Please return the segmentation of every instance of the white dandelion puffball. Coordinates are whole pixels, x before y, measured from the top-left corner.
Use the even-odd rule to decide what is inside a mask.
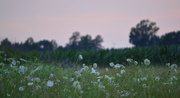
[[[52,87],[54,84],[54,82],[50,80],[48,80],[47,85],[48,87]]]
[[[143,84],[142,86],[143,88],[147,88],[146,84]]]
[[[161,79],[158,77],[156,77],[155,80],[158,81]]]
[[[138,62],[136,61],[134,61],[134,65],[138,65]]]
[[[74,81],[73,83],[73,87],[79,90],[81,90],[81,86],[79,81]]]
[[[81,60],[83,59],[83,56],[81,55],[80,54],[78,58]]]
[[[127,71],[124,70],[121,70],[120,73],[123,74]]]
[[[114,63],[112,62],[108,64],[112,67],[114,67]]]
[[[19,69],[20,70],[17,72],[22,73],[24,74],[27,70],[28,69],[24,66],[20,66]]]
[[[19,87],[19,91],[24,91],[25,90],[24,87]]]
[[[144,62],[145,65],[150,65],[150,60],[149,59],[145,59]]]
[[[98,64],[97,66],[97,63],[94,63],[93,66],[95,68],[97,68]]]

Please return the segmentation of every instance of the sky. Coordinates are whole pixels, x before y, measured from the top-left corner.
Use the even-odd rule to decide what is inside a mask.
[[[105,48],[119,48],[132,47],[132,44],[129,43],[129,35],[131,28],[136,26],[140,21],[144,19],[148,19],[152,22],[156,22],[156,25],[160,28],[156,35],[160,36],[172,31],[176,31],[180,30],[180,0],[0,0],[0,41],[7,37],[10,41],[15,42],[24,42],[28,37],[33,37],[35,42],[45,39],[48,40],[56,40],[58,45],[65,46],[69,41],[69,39],[72,35],[72,33],[78,31],[82,36],[88,34],[94,38],[98,35],[101,35],[104,41],[102,44]]]

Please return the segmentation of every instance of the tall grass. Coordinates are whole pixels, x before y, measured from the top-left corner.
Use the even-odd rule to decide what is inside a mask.
[[[180,70],[176,64],[167,64],[167,66],[154,66],[150,65],[144,61],[140,66],[133,64],[134,60],[129,60],[129,66],[125,66],[121,64],[116,64],[111,63],[109,68],[99,68],[99,66],[92,62],[92,65],[79,65],[78,63],[74,63],[75,66],[70,68],[64,69],[60,63],[59,66],[53,66],[48,64],[37,62],[30,62],[23,59],[18,60],[13,58],[8,58],[1,52],[0,75],[0,96],[3,98],[9,97],[18,98],[26,98],[30,97],[45,98],[50,98],[48,97],[55,98],[59,97],[62,98],[93,98],[91,97],[98,98],[109,98],[128,97],[147,98],[145,97],[156,98],[168,98],[166,97],[174,98],[178,98],[180,95]],[[83,62],[84,59],[89,58],[84,56],[83,55],[83,59],[78,59],[78,62]]]

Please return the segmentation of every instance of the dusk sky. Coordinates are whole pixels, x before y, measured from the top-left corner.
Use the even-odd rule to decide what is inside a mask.
[[[104,40],[102,44],[105,48],[118,48],[129,47],[133,46],[129,42],[129,35],[131,28],[137,26],[135,25],[144,19],[148,19],[153,22],[155,22],[160,29],[157,33],[158,37],[159,36],[172,31],[176,31],[180,30],[180,0],[0,0],[0,41],[6,37],[11,41],[16,42],[24,42],[27,38],[32,37],[34,38],[35,42],[45,39],[50,40],[54,39],[60,45],[65,46],[65,44],[69,42],[69,39],[74,31],[79,31],[81,35],[90,34],[93,38],[97,35],[101,35]]]

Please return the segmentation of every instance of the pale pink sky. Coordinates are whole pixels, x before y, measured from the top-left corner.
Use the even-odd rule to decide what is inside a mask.
[[[110,48],[113,47],[118,48],[129,47],[133,46],[129,42],[129,35],[131,28],[136,26],[142,19],[149,19],[149,20],[157,23],[157,26],[161,28],[157,33],[157,35],[162,35],[169,32],[174,31],[180,30],[180,0],[0,0],[0,40],[1,40],[7,37],[12,41],[20,42],[24,42],[28,37],[33,37],[35,41],[46,39],[51,40],[53,39],[57,41],[58,45],[64,45],[69,42],[69,39],[73,32],[78,31],[83,35],[87,34],[92,35],[93,39],[96,35],[100,35],[103,37],[104,41],[102,45],[106,48]]]

